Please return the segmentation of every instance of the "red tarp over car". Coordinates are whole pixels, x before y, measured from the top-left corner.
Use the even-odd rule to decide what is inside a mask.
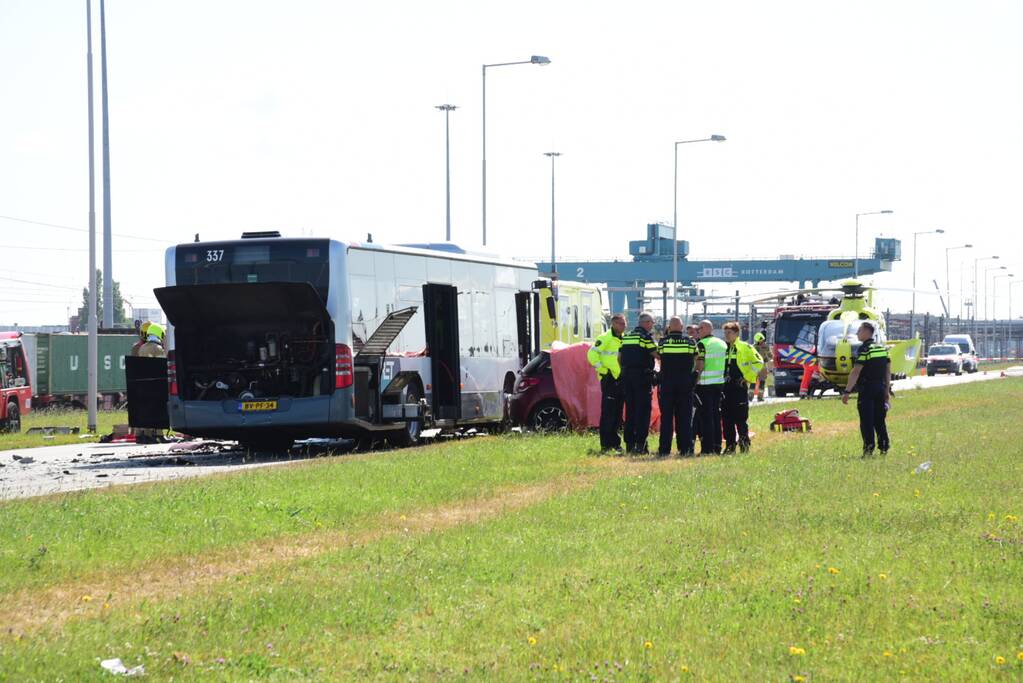
[[[580,342],[575,344],[563,346],[556,343],[551,351],[551,366],[555,387],[560,401],[573,428],[577,429],[594,428],[598,427],[600,414],[600,386],[594,369],[587,360],[587,352],[591,345],[587,342]],[[656,389],[652,395],[651,432],[655,434],[659,430],[660,416]]]

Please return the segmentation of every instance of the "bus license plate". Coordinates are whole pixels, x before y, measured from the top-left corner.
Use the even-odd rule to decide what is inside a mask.
[[[245,412],[272,411],[276,410],[278,407],[278,401],[247,401],[245,402],[241,402],[239,406],[240,411]]]

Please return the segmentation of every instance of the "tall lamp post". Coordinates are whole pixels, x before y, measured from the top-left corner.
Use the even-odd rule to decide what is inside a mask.
[[[722,142],[727,139],[724,135],[714,134],[707,138],[678,141],[674,142],[674,172],[673,195],[673,238],[672,271],[673,287],[672,291],[673,307],[673,315],[677,315],[678,300],[677,296],[678,274],[678,234],[677,207],[678,185],[678,145],[707,141]]]
[[[1010,346],[1013,338],[1014,326],[1014,322],[1012,314],[1012,288],[1016,285],[1023,283],[1023,279],[1010,281],[1008,288],[1008,316],[1009,334]],[[1014,356],[1018,357],[1018,352]]]
[[[93,89],[92,25],[91,0],[86,0],[87,18],[87,70],[88,128],[89,179],[89,280],[87,360],[87,427],[89,432],[95,433],[97,429],[98,369],[98,342],[96,256],[95,193],[94,114]]]
[[[855,237],[854,260],[854,271],[855,277],[859,278],[858,263],[858,244],[859,220],[861,216],[888,214],[892,214],[894,210],[880,210],[876,211],[859,213],[855,214]]]
[[[949,257],[950,251],[955,250],[972,248],[972,244],[964,244],[964,245],[952,247],[946,247],[946,302],[949,313],[949,318],[951,317],[952,303],[950,297],[950,278]],[[961,287],[960,290],[960,299],[962,295]],[[914,263],[915,261],[915,254],[914,256]]]
[[[973,334],[977,335],[978,332],[977,319],[979,309],[978,304],[979,287],[978,272],[978,264],[983,261],[996,260],[1000,258],[997,254],[989,257],[979,257],[974,259],[973,297],[972,315],[973,319]]]
[[[988,278],[988,273],[994,270],[1007,270],[1007,266],[1001,265],[994,265],[984,269],[984,315],[985,319],[988,319],[989,307],[990,300],[988,296],[987,288]]]
[[[449,123],[450,112],[456,110],[457,106],[449,104],[437,105],[435,108],[445,113],[445,127],[446,171],[446,241],[451,242],[451,223],[450,160],[450,146]]]
[[[489,64],[482,65],[482,244],[486,247],[487,239],[487,185],[486,162],[486,76],[488,68],[526,64],[546,65],[550,64],[550,59],[544,56],[534,55],[528,60]]]
[[[911,338],[915,338],[915,325],[916,321],[915,316],[916,282],[917,262],[917,236],[925,234],[944,234],[944,229],[935,229],[933,230],[913,232],[913,260],[912,283],[911,321]]]
[[[552,272],[556,274],[555,247],[555,159],[562,154],[559,152],[547,152],[543,154],[551,159],[551,260]]]
[[[989,323],[988,310],[990,301],[987,290],[988,277],[988,273],[994,270],[1006,270],[1007,266],[991,266],[983,270],[984,284],[983,294],[984,300],[984,329],[981,335],[988,340],[987,345],[987,355],[991,354],[990,344],[991,336],[989,330]]]
[[[994,300],[992,306],[992,315],[994,320],[997,321],[997,280],[1004,278],[1010,278],[1010,292],[1011,290],[1011,280],[1015,275],[1011,273],[1007,273],[1009,274],[997,275],[992,279],[992,299]],[[992,327],[993,342],[997,337],[997,326],[996,325]]]

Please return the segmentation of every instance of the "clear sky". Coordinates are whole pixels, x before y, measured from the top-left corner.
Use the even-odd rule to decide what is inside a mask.
[[[784,254],[852,256],[854,213],[893,208],[895,214],[861,219],[861,251],[879,234],[902,238],[905,259],[875,284],[909,287],[913,232],[941,227],[947,233],[919,237],[918,284],[945,283],[945,247],[972,243],[976,248],[951,252],[953,308],[957,310],[961,260],[969,258],[963,281],[970,290],[974,257],[995,255],[1023,280],[1023,124],[1023,2],[1005,1],[723,2],[312,2],[108,0],[107,9],[113,210],[114,276],[137,307],[154,303],[151,289],[162,284],[162,249],[171,242],[237,237],[246,229],[280,229],[283,233],[393,242],[444,239],[444,115],[433,106],[451,102],[453,239],[471,249],[480,244],[481,64],[549,56],[552,64],[488,70],[488,249],[510,256],[541,256],[549,251],[550,163],[542,152],[559,150],[557,210],[559,257],[627,257],[627,240],[642,238],[646,222],[672,220],[672,142],[720,133],[729,140],[680,148],[679,224],[695,258]],[[0,215],[78,228],[67,230],[0,219],[0,323],[64,323],[87,277],[87,154],[84,0],[0,0]],[[884,303],[908,309],[908,295],[891,294]],[[1007,314],[1005,278],[999,281],[999,315]],[[937,299],[925,297],[917,308],[940,309]],[[1023,288],[1017,287],[1015,310],[1023,313]]]

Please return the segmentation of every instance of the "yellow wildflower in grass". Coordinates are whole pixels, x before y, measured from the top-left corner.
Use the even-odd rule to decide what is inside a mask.
[[[878,492],[874,492],[873,495],[875,497],[880,497],[881,494]]]
[[[1010,514],[1008,514],[1004,517],[1004,521],[1012,523],[1014,523],[1018,521],[1018,516]]]
[[[815,565],[816,570],[817,569],[819,569],[823,566],[819,563]]]
[[[893,656],[893,653],[887,650],[883,652],[883,656],[887,658],[889,658]]]
[[[528,644],[531,646],[535,646],[537,643],[537,639],[533,636],[529,636],[527,640]]]
[[[102,606],[102,609],[106,610],[110,609],[110,605],[108,602],[104,602]]]
[[[1022,662],[1023,662],[1023,651],[1021,651],[1017,653],[1017,659]]]
[[[794,683],[804,683],[805,681],[805,677],[801,675],[793,675],[792,674],[791,679]]]
[[[93,599],[91,595],[84,595],[82,596],[81,597],[81,601],[84,602],[89,602]]]
[[[801,603],[801,599],[799,597],[795,597],[794,596],[793,601],[795,604],[799,604]]]
[[[790,655],[797,656],[804,656],[806,653],[805,649],[800,647],[794,646],[790,646],[789,649]]]
[[[835,567],[828,567],[828,572],[833,575],[836,575],[840,573],[839,569]]]
[[[644,648],[647,649],[651,649],[654,647],[653,646],[652,642],[648,640],[644,642]]]
[[[888,579],[887,574],[882,572],[883,573],[879,573],[878,578],[883,581]]]
[[[680,668],[681,673],[687,673],[690,671],[689,670],[688,666],[684,665],[683,664]],[[1023,653],[1020,654],[1023,655]]]
[[[916,489],[914,492],[914,496],[916,497],[920,497],[921,495],[921,493],[919,489]]]
[[[400,521],[406,521],[407,517],[404,514],[399,517]]]
[[[995,520],[996,516],[994,512],[989,512],[987,517],[988,521],[992,521]]]
[[[1006,661],[1004,657],[1002,656],[996,656],[995,659],[995,663],[998,665],[1004,665]]]

